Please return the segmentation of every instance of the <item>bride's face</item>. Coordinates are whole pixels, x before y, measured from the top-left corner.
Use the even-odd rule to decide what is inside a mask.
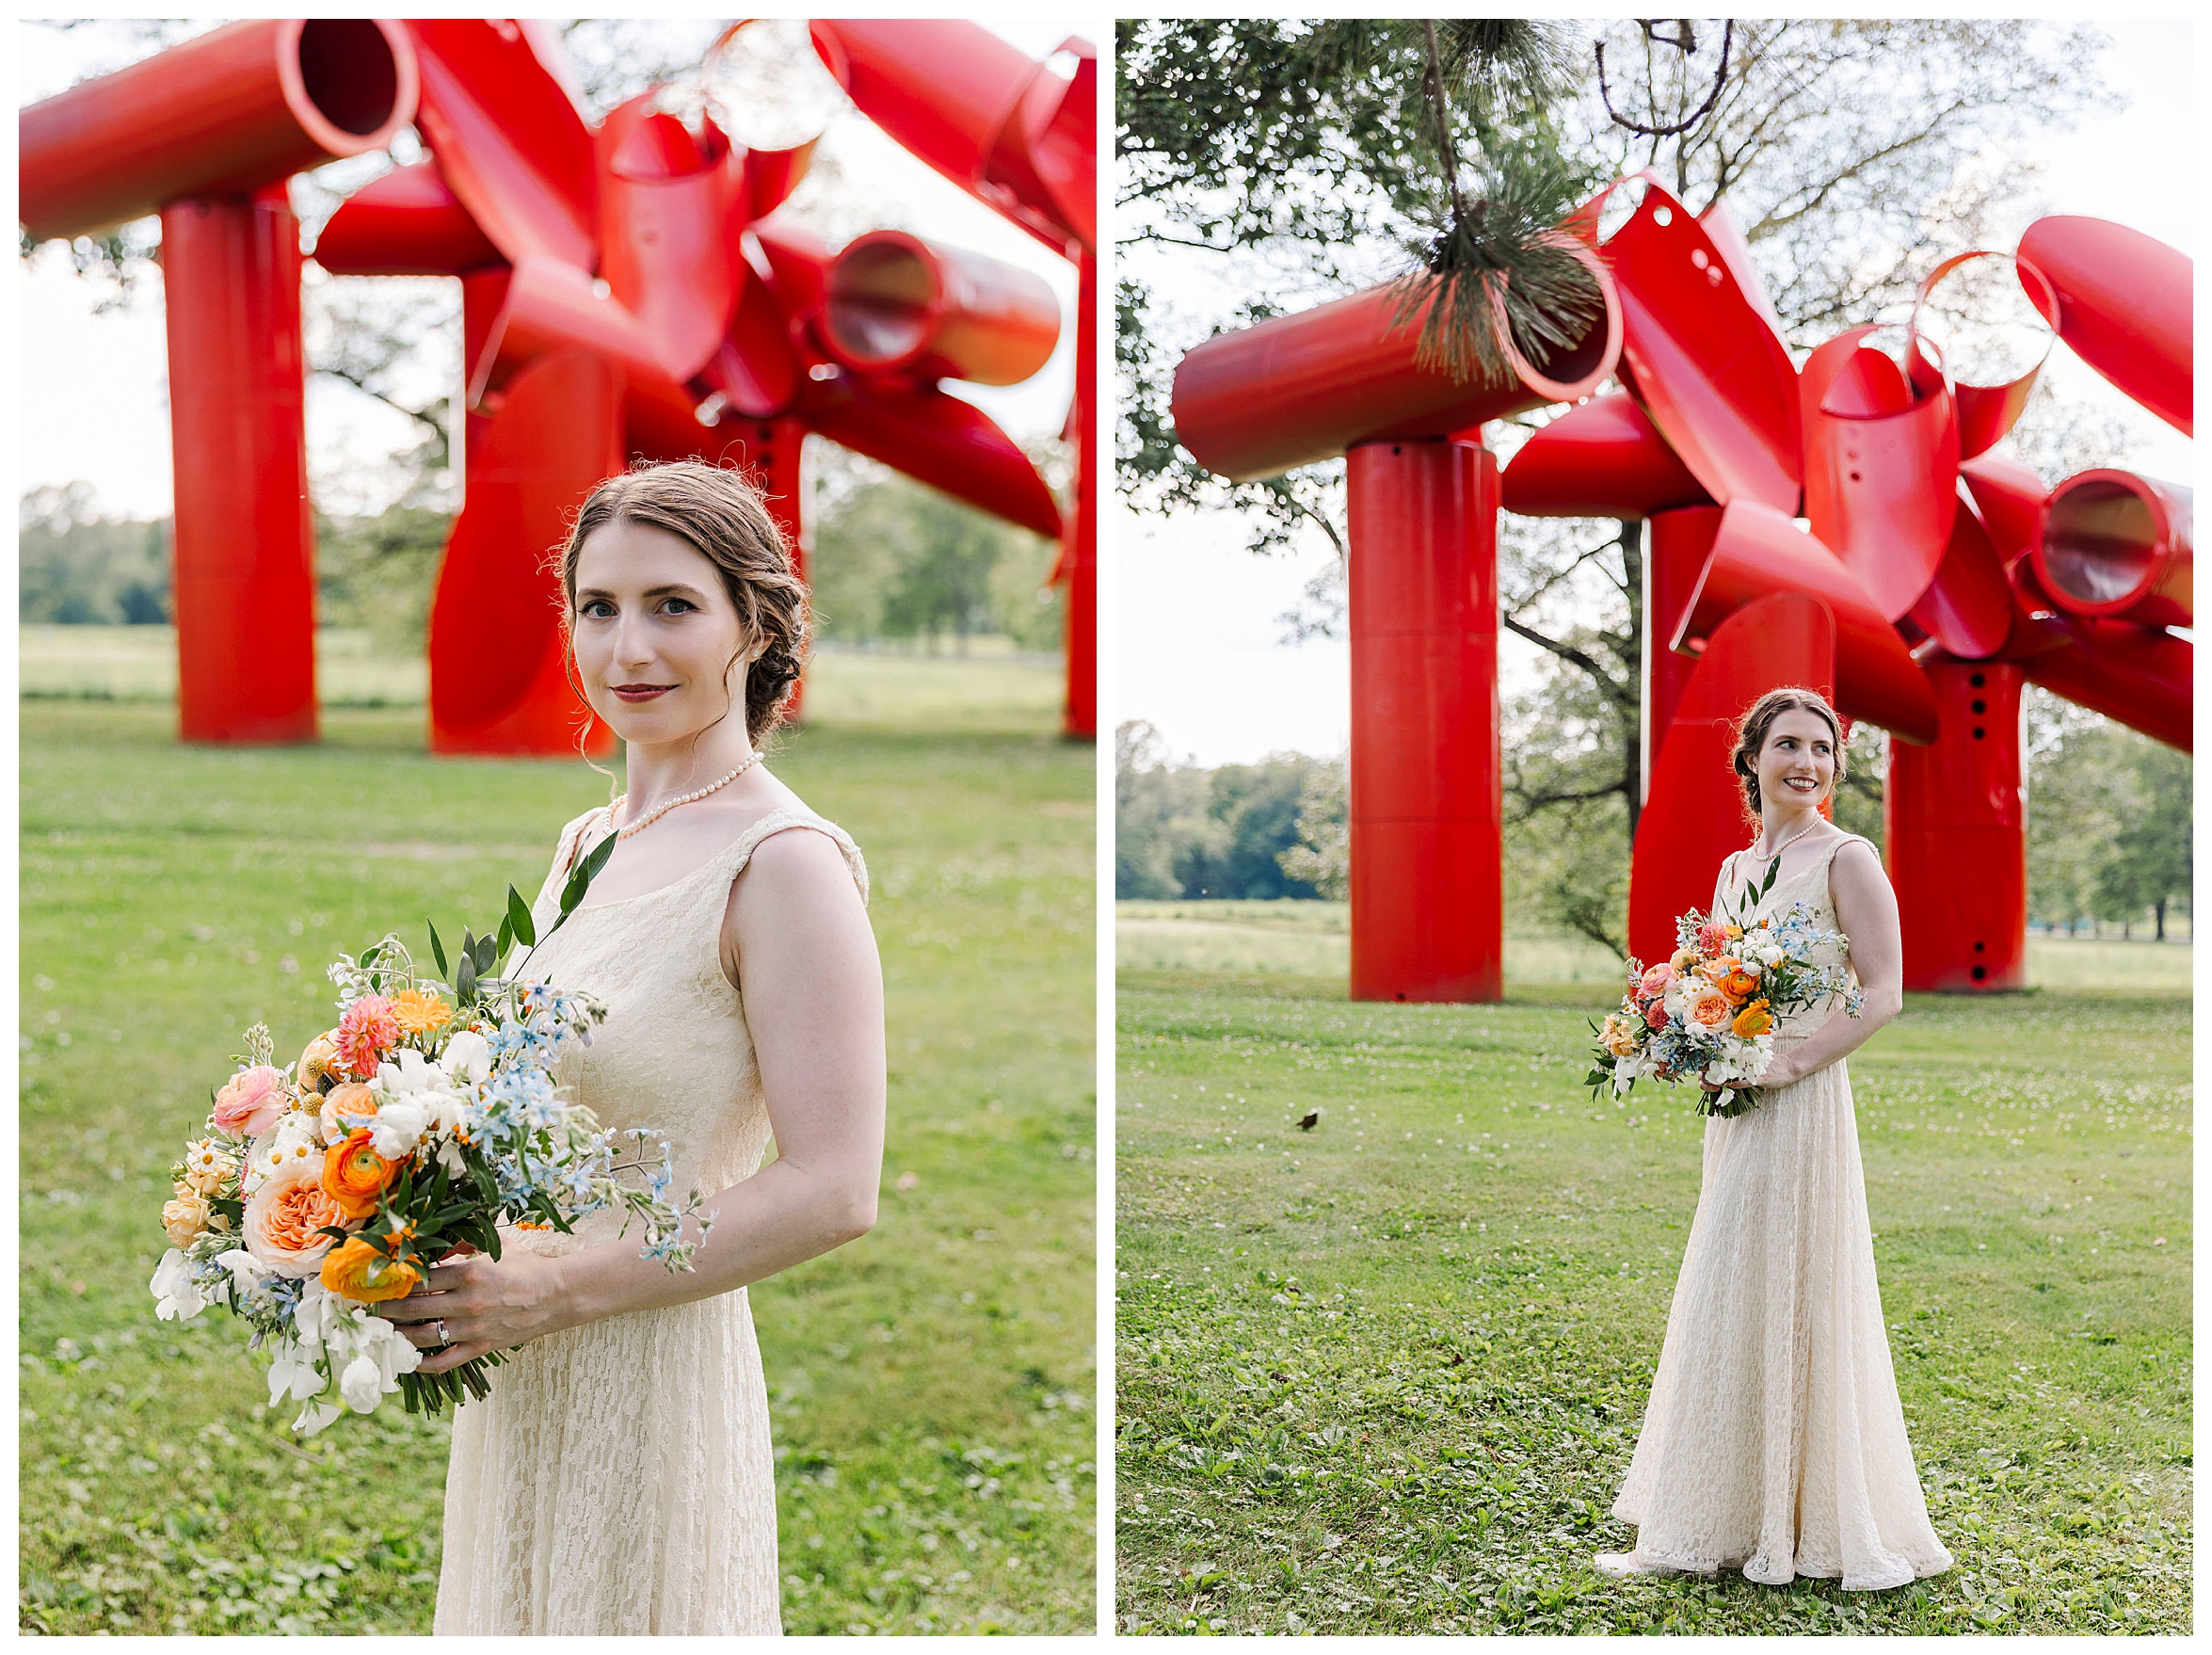
[[[681,740],[743,704],[748,651],[741,621],[714,564],[682,538],[656,527],[617,521],[593,531],[578,553],[571,624],[576,667],[590,706],[625,742],[653,745]]]
[[[1835,763],[1834,738],[1826,719],[1807,711],[1794,708],[1782,712],[1770,726],[1755,765],[1762,800],[1801,808],[1815,808],[1829,795],[1834,781]]]

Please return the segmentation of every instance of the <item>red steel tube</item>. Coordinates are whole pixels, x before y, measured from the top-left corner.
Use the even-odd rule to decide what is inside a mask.
[[[2074,641],[2026,659],[2022,667],[2029,681],[2182,751],[2193,751],[2192,700],[2193,645],[2160,629],[2140,627],[2124,621],[2067,619],[2061,628]]]
[[[502,257],[451,191],[434,162],[425,161],[397,169],[370,183],[346,199],[323,227],[312,256],[329,274],[356,276],[435,275],[452,276],[504,264]]]
[[[1592,394],[1613,370],[1622,344],[1621,310],[1611,277],[1596,257],[1578,242],[1574,249],[1596,279],[1606,308],[1579,340],[1538,371],[1515,356],[1507,377],[1462,383],[1447,374],[1416,365],[1422,315],[1399,323],[1400,295],[1396,286],[1380,287],[1210,339],[1185,355],[1176,372],[1171,404],[1178,441],[1203,466],[1234,481],[1255,480],[1331,458],[1360,442],[1444,436],[1548,403],[1574,401]]]
[[[1643,612],[1640,802],[1648,796],[1654,769],[1699,657],[1669,647],[1687,617],[1723,516],[1721,507],[1705,506],[1658,512],[1648,519],[1648,536],[1643,552]]]
[[[2188,255],[2128,227],[2093,217],[2059,216],[2038,219],[2024,234],[2018,249],[2024,268],[2030,264],[2056,292],[2056,313],[2044,312],[2071,348],[2109,382],[2185,434],[2193,434],[2192,262]],[[2032,286],[2028,296],[2041,305],[2044,296]]]
[[[1628,952],[1647,966],[1675,952],[1675,922],[1683,911],[1710,905],[1717,873],[1727,854],[1745,845],[1758,829],[1731,765],[1736,723],[1760,694],[1786,685],[1811,687],[1835,699],[1837,635],[1826,603],[1802,593],[1783,590],[1731,614],[1714,632],[1687,685],[1652,774],[1647,800],[1637,826],[1631,862],[1628,914]]]
[[[313,741],[319,732],[314,671],[313,533],[306,463],[297,227],[281,182],[244,201],[174,201],[161,214],[174,477],[174,591],[179,660],[179,732],[185,741],[247,744]]]
[[[816,19],[809,25],[818,56],[862,111],[904,148],[962,187],[970,189],[983,176],[993,148],[1040,64],[978,23],[940,19]]]
[[[1622,393],[1607,393],[1567,410],[1534,432],[1502,471],[1502,507],[1519,515],[1640,519],[1678,507],[1712,505],[1711,498],[1684,466],[1633,399]]]
[[[2124,471],[2099,468],[2081,473],[2057,485],[2044,505],[2038,532],[2030,542],[2032,566],[2043,589],[2060,609],[2085,618],[2124,619],[2149,626],[2190,626],[2193,607],[2192,490],[2183,486],[2157,482]]]
[[[863,373],[909,373],[924,378],[951,378],[989,385],[1012,385],[1034,377],[1049,361],[1060,334],[1059,306],[1050,285],[1028,270],[977,253],[933,244],[901,231],[876,231],[858,236],[838,254],[827,272],[822,331],[827,350],[843,365]]]
[[[361,19],[257,19],[236,22],[25,108],[20,113],[20,219],[35,240],[89,234],[150,214],[184,197],[239,196],[326,161],[386,147],[417,112],[417,59],[405,31],[396,23]]]
[[[1835,635],[1836,705],[1847,716],[1872,720],[1905,741],[1923,743],[1936,739],[1939,715],[1927,683],[1894,627],[1883,618],[1853,576],[1817,538],[1797,529],[1789,518],[1752,501],[1739,500],[1726,507],[1711,553],[1672,646],[1679,649],[1708,637],[1726,617],[1767,596],[1792,591],[1820,599],[1832,613]]]
[[[1069,417],[1078,455],[1076,500],[1064,531],[1064,557],[1066,570],[1063,736],[1072,740],[1097,739],[1098,671],[1097,539],[1098,508],[1098,445],[1093,437],[1097,405],[1097,305],[1098,260],[1087,251],[1080,262],[1076,394]]]
[[[1942,734],[1927,747],[1890,743],[1884,795],[1885,860],[1901,916],[1905,988],[1921,991],[1991,991],[2027,987],[2028,866],[2020,741],[2020,694],[2025,676],[2018,665],[1934,659],[1922,662],[1938,702]]]
[[[1498,733],[1496,522],[1498,487],[1495,458],[1478,444],[1450,439],[1362,444],[1348,457],[1348,595],[1351,645],[1351,997],[1358,1001],[1493,1002],[1502,994],[1500,779]]]

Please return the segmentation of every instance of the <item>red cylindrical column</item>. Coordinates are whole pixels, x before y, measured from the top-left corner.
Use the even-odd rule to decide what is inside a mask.
[[[716,427],[715,438],[724,438],[734,431],[738,442],[723,450],[721,458],[742,465],[764,494],[767,507],[787,539],[793,572],[810,585],[811,519],[804,447],[807,427],[799,421],[789,417],[776,420],[725,422]],[[804,679],[792,689],[786,707],[786,719],[796,724],[803,716]]]
[[[1479,1003],[1502,997],[1500,789],[1498,733],[1496,524],[1499,488],[1494,457],[1477,443],[1436,438],[1358,445],[1348,456],[1349,553],[1348,570],[1352,710],[1350,797],[1351,997],[1356,1000]]]
[[[1647,519],[1648,538],[1643,554],[1643,699],[1641,795],[1647,799],[1655,767],[1685,690],[1698,664],[1698,656],[1675,651],[1670,646],[1689,610],[1723,516],[1721,507],[1708,506],[1657,512]]]
[[[1076,498],[1064,536],[1066,569],[1064,736],[1072,740],[1097,739],[1098,659],[1097,615],[1097,554],[1098,457],[1094,423],[1097,406],[1097,259],[1087,252],[1082,259],[1078,312],[1077,383],[1070,426],[1078,456]]]
[[[1925,747],[1891,742],[1884,798],[1886,858],[1900,913],[1907,989],[1974,992],[2026,987],[2027,854],[2019,734],[2022,669],[2015,665],[1938,659],[1924,663],[1938,699],[1941,734]]]
[[[281,183],[242,201],[181,201],[163,209],[162,232],[174,480],[174,603],[178,636],[180,735],[186,741],[243,744],[313,741],[319,735],[314,670],[313,533],[306,465],[297,226]]]

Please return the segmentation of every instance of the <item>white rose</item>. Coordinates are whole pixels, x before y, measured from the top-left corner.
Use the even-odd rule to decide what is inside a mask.
[[[430,1111],[423,1099],[407,1095],[380,1104],[377,1115],[367,1124],[376,1152],[389,1161],[398,1161],[409,1154],[417,1144],[429,1118]]]

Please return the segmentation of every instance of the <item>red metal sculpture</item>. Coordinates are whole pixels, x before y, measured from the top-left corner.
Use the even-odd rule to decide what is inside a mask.
[[[562,673],[555,587],[539,564],[585,491],[630,458],[734,459],[757,471],[806,569],[802,437],[811,429],[1064,545],[1057,577],[1069,581],[1067,733],[1095,733],[1095,373],[1082,363],[1067,433],[1081,453],[1076,508],[1065,513],[1018,445],[939,379],[1011,384],[1041,367],[1059,332],[1058,306],[1044,282],[999,262],[890,233],[865,236],[837,254],[773,217],[804,173],[810,150],[745,151],[704,120],[698,132],[635,98],[591,128],[578,112],[554,31],[534,21],[240,22],[23,111],[23,222],[34,237],[81,234],[160,210],[171,356],[182,735],[218,743],[313,737],[313,536],[305,473],[297,238],[282,181],[300,168],[380,147],[413,121],[432,159],[385,175],[345,202],[313,253],[334,275],[457,275],[463,282],[466,489],[430,614],[431,744],[440,752],[554,753],[571,747],[582,709]],[[891,137],[1082,266],[1085,306],[1094,297],[1095,56],[1071,40],[1072,78],[1027,57],[972,23],[816,23],[817,52]]]
[[[2126,229],[2082,217],[2040,220],[2014,255],[1968,252],[1935,267],[1903,329],[1851,329],[1793,365],[1739,235],[1718,205],[1695,218],[1648,173],[1612,185],[1565,223],[1594,249],[1609,306],[1554,387],[1526,373],[1504,384],[1458,385],[1413,367],[1414,332],[1380,289],[1207,341],[1178,367],[1173,403],[1179,440],[1209,468],[1242,480],[1351,453],[1353,993],[1357,998],[1494,999],[1502,975],[1494,868],[1458,865],[1496,856],[1494,512],[1646,519],[1643,798],[1631,873],[1629,948],[1647,960],[1671,951],[1674,916],[1707,899],[1720,860],[1743,836],[1742,802],[1726,763],[1725,730],[1757,694],[1790,680],[1822,686],[1843,713],[1890,731],[1886,854],[1903,911],[1908,988],[1993,990],[2024,983],[2027,886],[2019,745],[2019,686],[2028,680],[2187,749],[2192,645],[2171,633],[2192,617],[2189,490],[2121,472],[2092,471],[2049,490],[2028,468],[1988,451],[2015,422],[2042,364],[1986,387],[1957,378],[1925,327],[1937,285],[1969,260],[2010,257],[2026,297],[2056,333],[2114,383],[2186,431],[2191,378],[2188,259]],[[1523,444],[1494,490],[1480,456],[1480,421],[1590,393],[1611,372],[1624,387],[1556,416]]]

